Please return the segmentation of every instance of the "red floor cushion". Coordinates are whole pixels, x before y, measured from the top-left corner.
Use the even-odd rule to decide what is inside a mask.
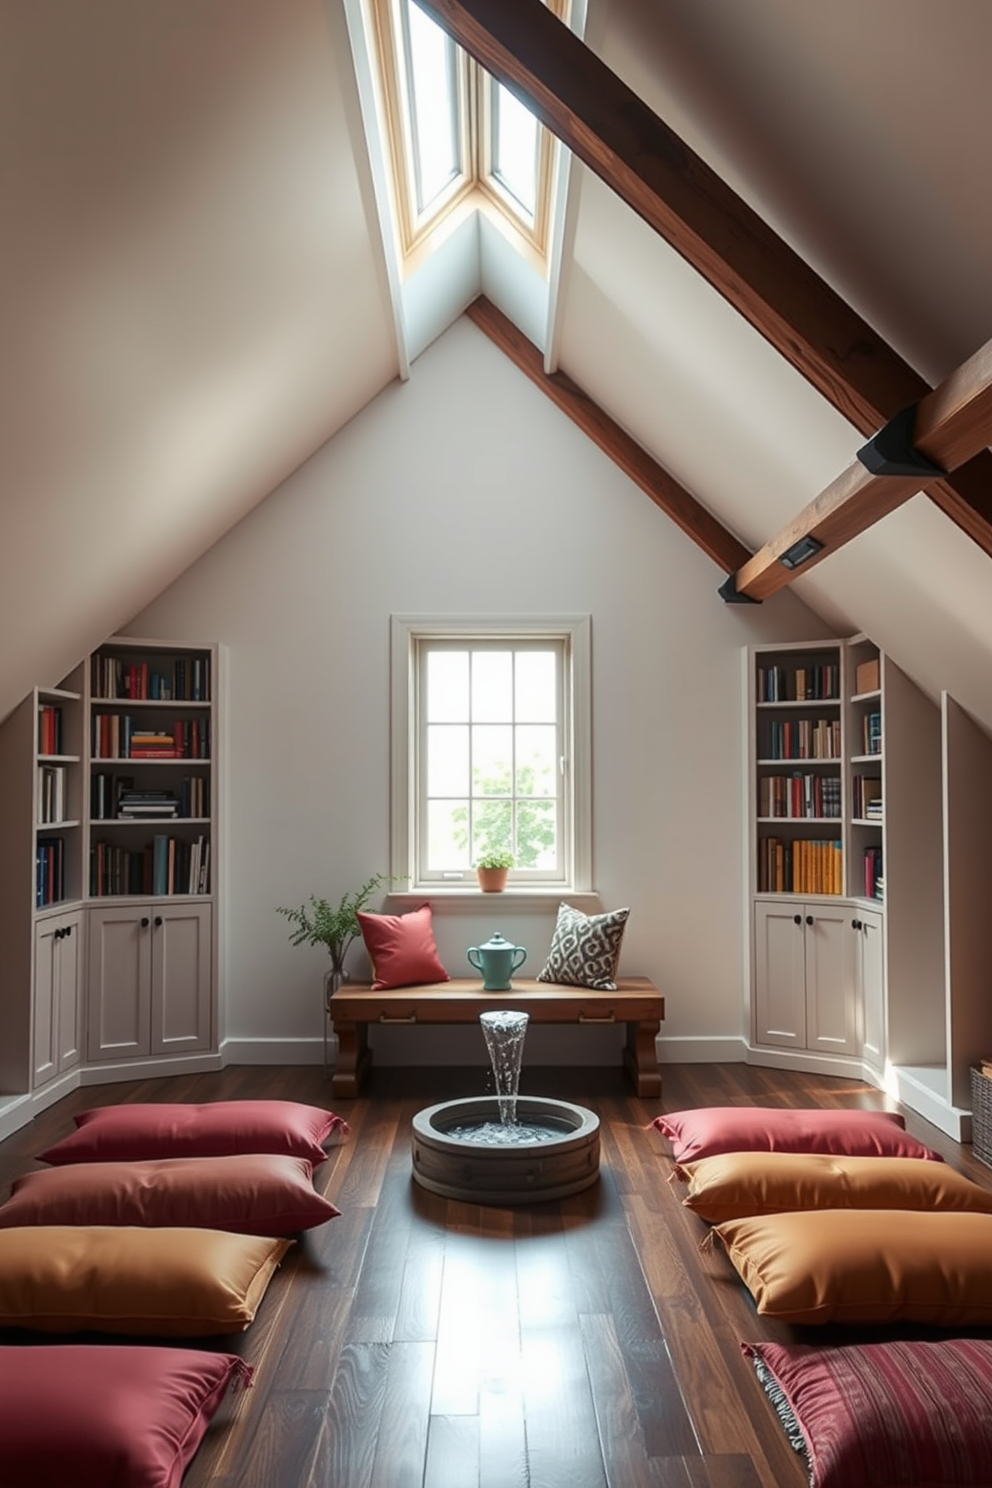
[[[795,1448],[808,1462],[811,1488],[972,1488],[992,1482],[992,1341],[966,1339],[885,1341],[835,1347],[742,1343]]]
[[[228,1388],[251,1382],[252,1369],[234,1355],[169,1347],[54,1344],[0,1347],[0,1482],[7,1488],[177,1488]]]
[[[212,1157],[175,1158],[136,1162],[86,1162],[36,1170],[14,1180],[11,1199],[0,1207],[0,1229],[21,1225],[171,1226],[205,1228],[259,1236],[288,1235],[311,1228],[339,1214],[335,1206],[315,1191],[308,1159],[262,1153]]]
[[[322,1144],[335,1132],[347,1133],[347,1125],[341,1117],[320,1108],[285,1100],[244,1100],[201,1103],[127,1103],[90,1109],[75,1116],[77,1130],[39,1155],[39,1161],[55,1164],[101,1161],[138,1161],[168,1157],[221,1156],[239,1153],[277,1153],[304,1158],[315,1166],[327,1157]]]
[[[672,1142],[674,1158],[679,1164],[731,1151],[761,1150],[829,1153],[851,1156],[889,1156],[918,1157],[941,1161],[939,1154],[905,1132],[905,1121],[899,1114],[855,1109],[728,1107],[695,1108],[659,1116],[651,1124]]]

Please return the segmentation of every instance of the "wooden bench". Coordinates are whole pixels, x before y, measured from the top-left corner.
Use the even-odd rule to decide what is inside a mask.
[[[662,1089],[655,1040],[664,1016],[664,999],[648,978],[638,977],[618,978],[617,991],[607,992],[518,978],[507,992],[486,992],[479,979],[455,979],[441,983],[374,991],[369,983],[343,983],[330,999],[328,1011],[338,1043],[338,1057],[331,1087],[334,1098],[355,1098],[372,1061],[367,1039],[369,1024],[408,1025],[473,1023],[487,1009],[508,1009],[527,1012],[531,1022],[599,1026],[622,1023],[628,1026],[623,1060],[638,1097],[659,1097]]]

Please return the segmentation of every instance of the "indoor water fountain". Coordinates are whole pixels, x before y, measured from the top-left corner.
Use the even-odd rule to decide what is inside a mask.
[[[491,1204],[511,1205],[562,1198],[593,1185],[599,1174],[599,1118],[591,1111],[565,1101],[519,1094],[519,1078],[528,1013],[508,1009],[482,1012],[480,1022],[490,1056],[496,1094],[447,1101],[418,1112],[413,1119],[413,1177],[420,1186],[446,1197]]]

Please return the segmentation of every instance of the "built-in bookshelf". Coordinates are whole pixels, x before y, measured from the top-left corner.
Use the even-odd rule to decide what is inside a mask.
[[[884,809],[883,779],[884,753],[882,674],[883,659],[877,647],[864,637],[850,641],[847,652],[847,739],[849,858],[847,893],[881,903],[884,899],[884,862],[883,843]]]
[[[750,653],[748,686],[751,757],[752,841],[749,849],[756,892],[832,896],[844,893],[842,651],[839,643],[814,647],[764,647]]]
[[[88,765],[89,812],[88,895],[93,898],[202,896],[211,894],[213,869],[213,769],[216,659],[213,647],[181,648],[115,637],[90,658]]]

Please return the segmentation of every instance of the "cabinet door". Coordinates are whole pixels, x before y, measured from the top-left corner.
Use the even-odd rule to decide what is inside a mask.
[[[32,1064],[33,1084],[36,1088],[53,1078],[58,1068],[56,1043],[58,980],[58,961],[61,938],[57,933],[62,923],[56,918],[39,921],[35,929],[34,991]]]
[[[82,914],[78,912],[39,921],[36,927],[33,1021],[33,1088],[39,1087],[59,1073],[76,1065],[80,1059],[80,990],[82,983]]]
[[[157,904],[152,907],[152,961],[151,1052],[156,1055],[205,1050],[211,1047],[213,1017],[211,926],[211,905],[165,906]]]
[[[883,915],[869,911],[859,911],[856,917],[860,925],[860,933],[856,936],[859,952],[859,978],[863,1011],[863,1059],[878,1071],[884,1070],[886,1054],[884,948]]]
[[[755,904],[755,1043],[782,1047],[804,1048],[806,1044],[806,1018],[804,905],[794,902],[761,901]]]
[[[89,1060],[123,1059],[147,1056],[150,1051],[150,1005],[152,936],[150,910],[148,905],[103,906],[90,910],[88,964],[88,1028],[87,1051]]]
[[[81,912],[63,918],[63,936],[58,945],[58,979],[57,1020],[55,1025],[57,1066],[60,1073],[78,1064],[82,1058],[81,1043],[81,995],[84,973],[84,917]]]
[[[850,1055],[861,1054],[858,1042],[859,1020],[857,958],[857,937],[851,927],[851,910],[849,905],[825,907],[818,904],[804,907],[805,942],[807,1047],[816,1052]]]

